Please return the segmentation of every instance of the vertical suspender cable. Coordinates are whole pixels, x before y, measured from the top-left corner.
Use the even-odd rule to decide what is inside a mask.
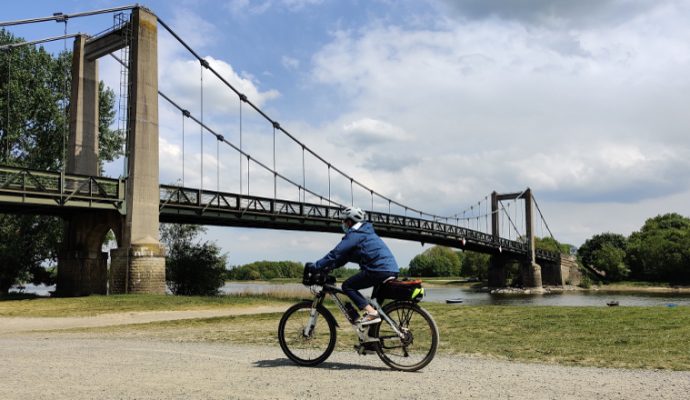
[[[373,190],[370,190],[371,198],[371,212],[373,212],[374,206],[373,207],[374,201],[374,199]]]
[[[307,171],[304,167],[304,146],[302,146],[302,187],[304,188],[304,192],[302,202],[305,203],[307,202]]]
[[[183,112],[181,113],[182,117],[182,187],[185,187],[185,113]]]
[[[350,178],[351,184],[351,205],[354,206],[354,202],[353,185],[353,180],[354,179]]]
[[[200,127],[200,157],[201,155],[200,163],[201,171],[200,178],[200,193],[203,193],[203,181],[204,177],[203,170],[204,149],[203,140],[203,134],[204,126],[203,128],[204,118],[204,104],[203,81],[203,62],[200,65],[200,118],[201,122]]]
[[[486,228],[486,232],[489,233],[489,221],[488,221],[490,213],[489,208],[489,206],[488,197],[485,197],[486,205],[486,213],[485,218]]]
[[[299,199],[304,203],[308,202],[307,201],[307,173],[305,168],[304,167],[304,146],[302,146],[302,186],[304,189],[303,199]]]
[[[5,162],[7,163],[9,160],[9,145],[10,123],[10,94],[11,72],[11,60],[12,50],[7,48],[6,55],[7,53],[8,74],[8,78],[6,86],[7,98],[7,119],[5,122]]]
[[[249,195],[250,191],[250,157],[251,156],[247,155],[247,195]]]
[[[239,174],[240,192],[239,190],[240,196],[243,192],[243,171],[242,148],[242,104],[243,102],[240,96],[239,107],[239,145],[240,149],[239,158]]]
[[[220,142],[222,139],[223,141],[222,136],[218,136],[216,141],[217,147],[217,157],[216,161],[217,165],[217,192],[220,192],[220,152],[219,150],[220,146]]]
[[[62,161],[62,170],[64,175],[66,168],[67,137],[67,122],[69,117],[67,113],[68,113],[67,100],[67,79],[64,79],[63,88],[64,91],[63,108],[64,115],[62,141],[63,142]],[[64,35],[67,36],[67,17],[64,20]],[[67,41],[66,36],[63,42],[64,52],[66,55],[67,49]]]
[[[327,173],[328,177],[328,197],[329,205],[333,204],[331,202],[331,167],[329,163],[328,165]]]
[[[273,129],[273,162],[274,194],[274,202],[277,198],[277,177],[276,156],[276,128],[274,124]]]

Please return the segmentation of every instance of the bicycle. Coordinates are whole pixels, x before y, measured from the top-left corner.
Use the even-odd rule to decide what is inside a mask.
[[[339,297],[345,293],[335,285],[335,277],[329,274],[330,270],[313,270],[306,265],[303,278],[303,284],[309,287],[314,295],[314,299],[302,301],[292,306],[283,314],[278,327],[278,335],[281,348],[289,359],[301,366],[315,366],[325,361],[335,349],[338,323],[331,312],[323,304],[325,298],[328,294],[356,332],[359,342],[353,347],[361,355],[376,353],[384,363],[395,370],[408,371],[417,371],[430,363],[435,355],[439,340],[438,328],[432,316],[424,309],[417,304],[423,297],[424,291],[420,281],[400,281],[392,279],[375,287],[371,297],[367,302],[380,313],[382,322],[362,327],[356,323],[359,313],[350,302],[344,303]],[[325,324],[325,329],[320,329]],[[386,300],[390,301],[383,305]]]

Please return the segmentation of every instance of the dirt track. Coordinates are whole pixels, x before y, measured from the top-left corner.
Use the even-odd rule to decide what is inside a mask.
[[[117,339],[79,334],[45,333],[0,336],[0,399],[235,399],[279,399],[326,398],[421,399],[687,399],[690,392],[690,372],[677,372],[583,368],[521,363],[462,357],[437,357],[423,372],[405,373],[390,371],[374,355],[360,356],[353,353],[334,353],[327,362],[316,368],[303,368],[295,366],[284,357],[277,344],[269,347],[200,343],[180,343],[146,340]],[[376,383],[368,387],[363,395],[363,384],[370,379],[375,379]]]

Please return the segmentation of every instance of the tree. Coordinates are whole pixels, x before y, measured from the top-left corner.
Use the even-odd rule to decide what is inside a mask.
[[[609,243],[604,243],[601,247],[595,250],[592,254],[592,265],[597,269],[606,273],[606,278],[612,281],[618,281],[624,279],[629,275],[630,271],[624,263],[625,254],[624,250]]]
[[[535,237],[535,245],[537,249],[554,252],[569,254],[572,246],[573,245],[561,243],[551,237],[542,237],[544,238]]]
[[[625,264],[627,240],[623,235],[609,232],[591,236],[578,250],[578,257],[583,265],[595,268],[598,271],[604,272],[607,280],[614,281],[618,281],[626,278],[630,274],[630,270]]]
[[[67,138],[67,114],[70,85],[71,52],[64,52],[55,57],[41,48],[22,46],[0,53],[0,164],[17,166],[40,170],[59,171],[63,165],[63,151]],[[0,295],[6,294],[10,287],[17,282],[51,283],[51,277],[44,267],[48,264],[55,264],[63,229],[62,221],[55,217],[0,214]],[[109,129],[114,119],[114,92],[104,87],[101,81],[99,86],[100,92],[99,113],[99,136],[101,161],[111,161],[122,154],[123,133]],[[0,45],[24,41],[3,29],[0,33]]]
[[[422,253],[414,257],[410,263],[410,268],[409,273],[413,276],[425,276],[429,277],[444,276],[459,276],[460,272],[462,253],[458,253],[447,247],[439,246],[433,246]]]
[[[628,238],[626,261],[631,271],[631,275],[639,279],[680,283],[690,282],[690,219],[675,213],[670,213],[648,219],[643,226],[640,231],[635,232]]]
[[[267,280],[279,278],[302,278],[304,267],[302,263],[290,261],[257,261],[252,263],[236,267],[228,271],[227,276],[229,279],[242,280]]]
[[[199,236],[207,230],[203,227],[196,225],[168,224],[161,224],[160,230],[161,234],[161,242],[167,247],[166,266],[166,280],[169,288],[175,295],[216,295],[223,284],[226,271],[226,255],[220,253],[220,249],[216,244],[208,241],[202,243]]]
[[[488,271],[490,260],[490,255],[471,251],[463,251],[464,256],[462,260],[460,275],[467,277],[475,277],[483,280],[488,278]]]

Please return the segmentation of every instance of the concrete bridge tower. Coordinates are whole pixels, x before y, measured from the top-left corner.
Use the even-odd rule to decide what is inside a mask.
[[[500,236],[499,231],[499,201],[506,200],[523,199],[525,204],[525,215],[526,237],[529,251],[527,258],[520,260],[514,260],[520,262],[520,273],[523,286],[537,292],[543,290],[542,281],[542,269],[540,265],[536,263],[536,251],[534,229],[534,215],[531,189],[527,188],[524,192],[520,193],[499,194],[494,191],[491,196],[492,214],[492,234],[497,242]],[[500,255],[493,255],[489,267],[489,287],[505,287],[506,281],[505,263],[514,261]]]
[[[128,153],[127,164],[125,214],[99,211],[72,215],[67,218],[63,249],[59,256],[57,291],[59,295],[71,296],[106,293],[108,279],[106,262],[107,256],[100,248],[106,234],[111,228],[115,233],[119,248],[111,250],[110,293],[165,293],[165,265],[164,250],[159,241],[158,79],[157,64],[157,17],[150,11],[141,7],[133,9],[130,21],[104,35],[94,38],[77,36],[74,46],[72,73],[71,123],[67,170],[68,174],[98,175],[98,84],[97,59],[129,45]]]

